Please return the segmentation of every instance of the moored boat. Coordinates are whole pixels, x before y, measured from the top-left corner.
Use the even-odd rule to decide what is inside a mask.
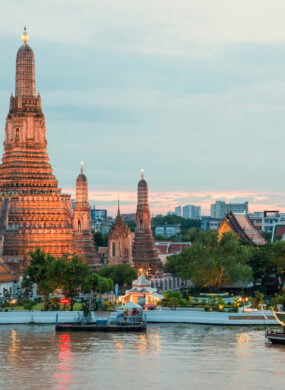
[[[281,327],[279,330],[276,330],[271,328],[267,328],[265,334],[265,338],[266,336],[267,340],[274,344],[285,344],[285,312],[277,311],[272,310],[274,316],[277,321]]]
[[[90,317],[86,315],[82,318],[80,322],[66,323],[60,324],[56,321],[55,331],[70,331],[107,332],[141,332],[146,331],[146,319],[141,306],[133,303],[128,303],[121,308],[122,310],[118,312],[115,318],[109,319],[97,319],[94,321],[90,321]]]

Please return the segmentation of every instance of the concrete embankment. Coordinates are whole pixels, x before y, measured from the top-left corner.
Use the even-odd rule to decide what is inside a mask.
[[[180,310],[163,310],[145,311],[147,322],[152,323],[184,323],[201,324],[224,325],[277,325],[277,322],[273,316],[271,311],[256,311],[248,313],[208,312],[202,311],[184,310],[178,309]],[[68,311],[64,312],[48,311],[50,312],[32,311],[13,311],[9,312],[0,312],[0,324],[27,324],[31,323],[38,324],[54,324],[57,317],[59,323],[67,323],[78,322],[82,316],[82,312],[75,311],[71,312]],[[96,319],[113,317],[117,316],[115,312],[96,312],[96,314],[92,313],[91,318],[92,322]]]
[[[39,311],[11,311],[7,312],[0,312],[0,324],[27,324],[31,323],[42,324],[51,324],[56,323],[56,317],[58,317],[58,323],[74,322],[78,321],[80,315],[81,317],[83,312],[73,311],[74,312],[66,311],[59,312],[53,311],[49,311],[45,312]]]
[[[153,311],[146,311],[147,322],[152,323],[184,323],[201,324],[224,325],[278,325],[271,311],[257,311],[240,313],[218,312],[195,311],[185,310],[155,310]]]

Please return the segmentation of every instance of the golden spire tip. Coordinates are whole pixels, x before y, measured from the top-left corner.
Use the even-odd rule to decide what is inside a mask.
[[[28,35],[26,26],[24,26],[24,28],[22,36],[22,40],[24,44],[28,44],[27,43],[29,39],[29,36]]]

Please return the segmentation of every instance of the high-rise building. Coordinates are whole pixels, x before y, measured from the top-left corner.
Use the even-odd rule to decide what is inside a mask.
[[[29,259],[29,253],[34,249],[39,248],[55,256],[69,254],[86,255],[79,247],[79,240],[90,240],[80,233],[77,238],[77,244],[74,246],[74,229],[76,224],[78,233],[80,219],[81,232],[88,230],[89,226],[80,217],[81,213],[77,207],[75,221],[71,206],[71,200],[69,195],[62,194],[52,170],[47,151],[47,146],[45,120],[41,105],[41,98],[36,92],[35,62],[33,50],[28,44],[28,36],[25,28],[23,35],[23,43],[17,52],[16,63],[16,72],[15,95],[10,97],[10,107],[6,121],[4,147],[4,151],[0,168],[0,254],[2,258],[19,272],[21,272]],[[87,256],[89,261],[96,262],[97,255],[94,247],[94,251]],[[78,191],[77,201],[85,205],[85,200],[79,201],[80,196],[86,195],[84,191],[80,195]]]
[[[248,202],[240,203],[227,203],[223,201],[217,201],[213,204],[211,204],[211,217],[214,218],[219,218],[223,219],[226,215],[228,213],[231,211],[234,213],[243,214],[241,213],[247,214],[248,212]]]
[[[91,214],[91,224],[95,224],[97,222],[106,222],[107,220],[107,210],[105,209],[99,209],[93,208],[90,210]]]
[[[148,198],[148,186],[146,181],[145,181],[142,172],[141,179],[138,184],[137,201],[136,224],[135,234],[132,253],[134,266],[139,272],[149,276],[157,274],[162,269],[162,265],[155,247],[151,229],[151,219]]]
[[[183,216],[182,215],[182,207],[181,206],[177,206],[176,208],[175,206],[175,215],[179,217]]]
[[[200,206],[190,205],[191,204],[183,206],[183,218],[188,219],[200,219],[201,217],[201,208]]]

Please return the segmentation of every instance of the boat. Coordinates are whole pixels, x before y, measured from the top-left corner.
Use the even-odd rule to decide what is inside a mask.
[[[130,302],[129,303],[121,307],[119,311],[115,313],[116,315],[107,319],[98,318],[94,321],[90,321],[91,317],[87,312],[78,322],[66,323],[59,323],[56,321],[55,331],[72,331],[79,332],[77,331],[100,332],[141,332],[146,331],[146,318],[144,314],[141,306]]]
[[[267,340],[274,344],[285,344],[285,312],[277,311],[272,310],[273,314],[275,318],[281,327],[279,330],[276,330],[271,328],[267,328],[265,334],[265,338],[266,336]]]

